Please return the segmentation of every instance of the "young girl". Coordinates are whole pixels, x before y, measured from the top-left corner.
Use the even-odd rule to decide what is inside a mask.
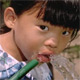
[[[37,60],[41,63],[44,63],[40,65],[41,66],[38,66],[23,77],[22,80],[53,80],[52,72],[49,68],[47,64],[50,60],[50,55],[53,55],[58,54],[66,48],[67,44],[75,38],[79,29],[79,1],[77,0],[61,0],[57,1],[55,0],[34,0],[30,1],[28,0],[11,0],[11,2],[10,7],[6,8],[4,14],[4,19],[5,25],[8,27],[2,27],[4,28],[3,33],[5,34],[1,34],[0,37],[0,80],[7,80],[26,64],[25,60],[26,61],[29,61],[33,59],[39,59]]]

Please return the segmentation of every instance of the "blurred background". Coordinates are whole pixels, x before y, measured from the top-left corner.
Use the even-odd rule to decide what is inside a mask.
[[[72,62],[74,63],[76,72],[80,75],[80,30],[78,34],[75,39],[75,40],[72,41],[70,45],[66,50],[61,53],[62,56],[64,56]],[[0,29],[2,27],[3,23],[3,13],[5,8],[9,5],[10,1],[11,0],[0,0]],[[64,80],[60,73],[55,69],[54,70],[54,80]]]

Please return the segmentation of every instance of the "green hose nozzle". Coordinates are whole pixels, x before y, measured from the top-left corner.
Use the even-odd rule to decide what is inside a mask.
[[[31,70],[36,66],[37,66],[39,62],[35,59],[31,61],[26,65],[22,68],[9,79],[10,80],[19,80],[24,76]]]

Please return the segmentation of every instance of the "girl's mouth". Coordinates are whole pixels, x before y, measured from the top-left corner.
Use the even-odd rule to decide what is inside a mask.
[[[39,62],[49,62],[50,60],[50,55],[48,54],[38,54],[37,59],[38,57]]]

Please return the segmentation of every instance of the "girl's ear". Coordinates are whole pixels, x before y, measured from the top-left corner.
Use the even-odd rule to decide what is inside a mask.
[[[4,13],[4,21],[7,27],[12,28],[10,29],[14,28],[14,27],[17,17],[13,8],[9,7],[7,8],[6,9]]]

